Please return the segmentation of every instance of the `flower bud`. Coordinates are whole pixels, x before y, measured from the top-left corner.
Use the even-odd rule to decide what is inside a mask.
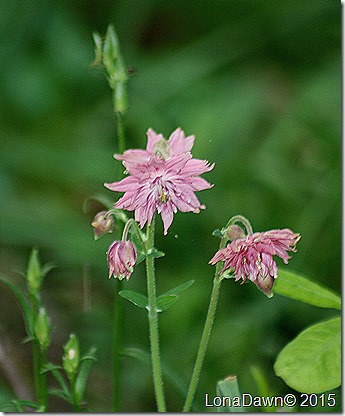
[[[62,359],[63,363],[63,367],[68,377],[70,378],[77,373],[80,361],[79,342],[77,337],[73,334],[71,334],[68,341],[64,347],[64,354]]]
[[[235,224],[233,224],[229,226],[226,231],[226,234],[229,240],[235,240],[233,239],[243,238],[245,235],[245,233],[243,229],[239,226]]]
[[[50,324],[49,319],[45,310],[43,307],[41,307],[38,314],[37,318],[35,322],[34,329],[35,335],[37,339],[42,350],[43,350],[47,349],[50,344],[50,334],[51,328]]]
[[[117,241],[113,242],[108,251],[107,254],[109,270],[109,279],[113,273],[113,275],[120,280],[124,278],[129,279],[133,271],[136,261],[137,257],[137,253],[135,248],[132,242],[128,240],[129,241]]]
[[[275,279],[270,275],[263,275],[259,273],[255,282],[254,282],[259,289],[266,294],[267,297],[269,298],[273,297],[272,289]]]
[[[30,255],[27,270],[26,277],[30,294],[34,295],[38,295],[37,294],[40,288],[42,280],[42,275],[41,266],[38,257],[38,251],[37,249],[33,249]]]
[[[110,215],[105,211],[101,211],[95,216],[93,221],[91,225],[94,227],[94,237],[96,240],[106,233],[111,233],[114,222],[113,217]]]

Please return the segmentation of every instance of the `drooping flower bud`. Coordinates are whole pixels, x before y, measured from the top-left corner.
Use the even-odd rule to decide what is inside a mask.
[[[64,347],[63,345],[64,353],[62,360],[63,362],[63,367],[66,373],[69,378],[73,377],[77,372],[79,365],[80,361],[79,342],[77,337],[73,334],[71,334],[68,341]]]
[[[135,248],[132,242],[128,240],[129,241],[114,241],[108,250],[107,254],[109,270],[109,279],[113,273],[113,275],[120,280],[124,278],[129,279],[134,269],[137,257],[137,253]]]
[[[113,228],[114,222],[112,215],[109,215],[106,211],[102,211],[95,215],[93,222],[91,224],[94,228],[94,237],[96,240],[106,233],[111,233]]]
[[[229,240],[235,240],[233,239],[243,238],[245,235],[245,233],[243,229],[239,226],[235,224],[233,224],[229,226],[226,231],[226,234]]]
[[[50,336],[51,328],[50,324],[49,319],[45,310],[43,307],[41,307],[35,323],[34,330],[37,339],[42,350],[43,350],[47,349],[50,343]]]

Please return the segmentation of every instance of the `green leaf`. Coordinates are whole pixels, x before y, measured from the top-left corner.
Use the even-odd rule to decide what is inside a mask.
[[[256,386],[258,390],[259,396],[264,397],[274,397],[275,395],[270,389],[266,378],[264,373],[261,368],[260,368],[256,366],[251,366],[250,368],[250,372],[255,382]],[[263,404],[262,408],[267,412],[276,412],[276,408],[273,404],[271,405],[267,405]]]
[[[31,307],[27,299],[21,291],[12,283],[1,277],[0,278],[0,282],[1,282],[7,286],[13,293],[16,297],[20,304],[21,305],[23,314],[26,331],[29,339],[33,339],[34,336],[33,331],[33,327],[32,312]]]
[[[170,383],[181,395],[184,399],[186,396],[186,392],[188,387],[185,383],[176,372],[172,368],[167,366],[163,361],[162,366],[162,370],[163,374]],[[129,347],[122,350],[122,355],[134,358],[144,364],[149,368],[151,367],[151,354],[148,352],[139,348],[133,347]]]
[[[273,288],[274,293],[316,306],[324,308],[329,308],[341,310],[341,299],[338,295],[316,283],[312,282],[305,278],[294,273],[279,269],[278,277],[275,282]]]
[[[95,349],[94,347],[90,349],[86,355],[82,357],[81,362],[76,380],[75,389],[78,399],[80,403],[83,399],[86,383],[91,366],[92,362],[97,360],[96,359],[94,355],[96,351],[96,347]]]
[[[56,389],[49,389],[48,391],[49,395],[55,396],[59,397],[68,403],[73,404],[73,400],[71,395],[66,395],[66,393],[64,391]]]
[[[156,308],[157,312],[161,312],[169,309],[173,307],[176,303],[178,296],[176,295],[162,295],[158,297],[156,301]]]
[[[158,258],[161,257],[165,256],[165,253],[157,250],[158,249],[154,248],[147,254],[144,252],[140,250],[140,245],[138,246],[136,245],[137,250],[138,252],[136,264],[138,265],[140,263],[148,257]],[[133,240],[134,244],[137,244],[134,242]],[[134,236],[134,233],[133,234]]]
[[[164,293],[164,295],[178,295],[183,291],[190,287],[195,281],[194,280],[190,280]]]
[[[41,409],[41,405],[35,403],[28,400],[12,400],[12,402],[16,407],[18,412],[25,412],[24,407],[29,407],[35,409],[40,412],[45,411]]]
[[[157,258],[165,256],[165,253],[156,249],[154,246],[149,252],[148,251],[147,257],[150,257]]]
[[[61,366],[55,365],[51,363],[47,363],[41,372],[42,374],[46,372],[51,372],[61,388],[61,392],[60,396],[61,398],[63,394],[64,395],[64,399],[70,403],[73,403],[73,400],[72,395],[67,384],[59,371],[63,369],[62,368]]]
[[[222,380],[217,383],[217,396],[224,398],[229,397],[232,401],[226,400],[224,401],[225,406],[216,407],[218,412],[244,412],[244,409],[241,404],[241,396],[238,385],[237,378],[236,376],[229,376],[223,380]]]
[[[282,378],[288,386],[300,392],[309,393],[319,393],[336,388],[341,384],[341,319],[338,317],[313,325],[302,332],[280,352],[274,365],[275,374]]]
[[[147,308],[148,306],[148,301],[147,297],[139,293],[127,290],[124,290],[119,292],[119,295],[125,299],[129,300],[131,302],[135,305],[141,308]]]

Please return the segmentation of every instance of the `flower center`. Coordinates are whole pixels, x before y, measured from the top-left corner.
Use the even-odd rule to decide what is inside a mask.
[[[154,154],[159,158],[161,158],[165,160],[170,157],[170,147],[168,143],[165,139],[161,139],[155,144],[154,149]]]

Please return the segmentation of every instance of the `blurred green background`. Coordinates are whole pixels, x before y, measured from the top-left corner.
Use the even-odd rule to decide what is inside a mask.
[[[86,214],[82,207],[86,198],[100,193],[116,200],[120,195],[105,189],[102,183],[116,181],[117,163],[112,157],[116,149],[116,132],[111,93],[103,72],[90,66],[94,58],[92,31],[104,34],[109,23],[113,23],[118,34],[126,64],[133,72],[128,83],[129,107],[127,121],[127,148],[143,148],[146,144],[146,131],[150,127],[167,138],[176,127],[196,136],[193,156],[215,162],[215,169],[203,177],[215,184],[213,189],[199,193],[199,198],[208,208],[199,215],[177,213],[167,236],[163,236],[161,218],[157,222],[156,247],[167,254],[157,262],[158,293],[191,279],[197,281],[179,300],[176,307],[160,316],[162,358],[188,384],[208,306],[214,269],[207,263],[217,249],[219,241],[211,235],[214,229],[223,227],[231,216],[242,213],[250,220],[255,231],[289,227],[303,236],[288,268],[339,292],[341,284],[341,189],[340,2],[332,0],[239,0],[193,1],[126,0],[122,1],[76,0],[1,0],[0,5],[1,129],[0,140],[0,274],[22,287],[23,283],[18,271],[25,271],[28,254],[33,246],[39,249],[42,262],[53,262],[58,266],[45,278],[43,298],[53,323],[53,342],[49,358],[59,364],[63,347],[71,330],[80,337],[82,353],[97,345],[98,363],[93,366],[87,390],[88,407],[94,411],[111,411],[111,327],[115,279],[108,280],[105,253],[113,238],[110,234],[95,242],[90,222],[102,206],[92,201]],[[215,394],[216,381],[230,374],[238,374],[241,392],[259,394],[249,369],[253,365],[259,366],[266,376],[273,391],[280,395],[292,391],[273,373],[273,363],[281,348],[307,325],[334,315],[333,311],[323,310],[277,296],[269,300],[253,286],[227,281],[223,285],[216,319],[196,399],[196,410],[204,411],[204,393]],[[0,401],[8,400],[18,391],[23,399],[32,395],[31,347],[22,343],[25,333],[18,303],[6,287],[1,287],[0,345],[2,352],[0,375]],[[123,358],[123,411],[155,411],[150,368],[130,358]],[[146,313],[126,301],[124,311],[125,345],[148,349],[148,328]],[[140,264],[125,288],[145,293],[144,265]],[[167,383],[168,408],[178,412],[184,403],[180,393]],[[51,411],[71,410],[58,399],[51,401]],[[9,379],[6,364],[10,366],[15,381]]]

